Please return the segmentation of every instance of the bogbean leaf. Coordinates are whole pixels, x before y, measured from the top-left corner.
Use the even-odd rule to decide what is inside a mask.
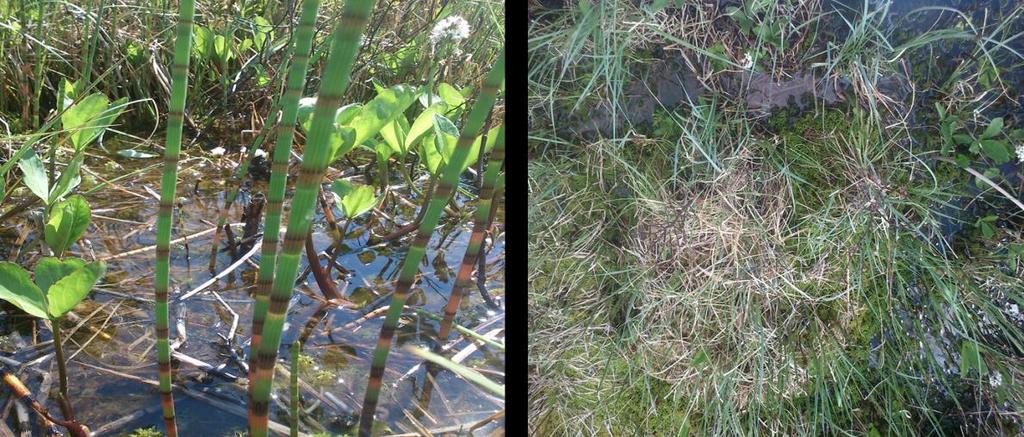
[[[362,106],[354,117],[346,122],[338,122],[339,126],[348,126],[354,130],[353,144],[349,145],[347,149],[343,147],[334,150],[332,161],[341,157],[353,147],[362,143],[377,135],[385,126],[398,118],[413,102],[419,93],[414,88],[402,85],[398,85],[379,92],[376,97],[366,104]]]
[[[458,128],[446,117],[440,114],[434,114],[433,121],[433,126],[435,139],[440,138],[446,139],[449,136],[457,138],[459,134]],[[435,140],[435,145],[441,155],[447,159],[450,154],[445,153],[447,148],[446,145],[447,141],[439,141]]]
[[[445,103],[451,107],[456,107],[462,105],[466,99],[455,87],[447,83],[441,83],[438,87],[438,94]]]
[[[64,260],[54,257],[44,257],[39,260],[35,267],[35,284],[42,290],[45,295],[51,286],[62,278],[79,269],[85,266],[84,261],[78,259],[72,258]]]
[[[56,254],[60,255],[69,247],[82,237],[88,225],[91,212],[88,204],[82,196],[75,195],[53,206],[50,213],[50,220],[45,224],[44,235],[45,241]]]
[[[366,185],[357,185],[345,180],[336,180],[332,185],[332,190],[339,196],[344,214],[346,218],[354,218],[372,209],[377,203],[373,187]]]
[[[421,161],[431,174],[438,176],[445,163],[445,157],[438,151],[439,147],[436,145],[440,141],[444,141],[444,139],[438,140],[433,132],[424,136],[420,144]],[[442,146],[445,151],[447,147]]]
[[[384,143],[378,143],[378,145],[383,144],[388,147],[396,154],[403,156],[408,152],[405,146],[405,138],[408,131],[408,122],[404,116],[399,116],[397,119],[386,125],[381,129],[381,135],[384,140]],[[405,122],[403,127],[403,121]]]
[[[407,151],[414,145],[428,132],[432,130],[433,126],[433,114],[443,114],[446,109],[446,104],[437,104],[424,110],[414,121],[408,130],[406,135],[405,148]]]
[[[77,269],[63,277],[51,285],[47,293],[48,312],[51,319],[56,319],[62,316],[72,309],[88,295],[92,288],[105,272],[105,266],[101,260]]]
[[[19,168],[23,171],[23,182],[32,192],[45,202],[49,200],[49,182],[43,164],[34,151],[29,151],[18,163]]]
[[[30,280],[28,272],[16,264],[8,262],[0,262],[0,299],[7,301],[30,315],[41,318],[48,318],[44,293]]]
[[[384,142],[377,142],[374,146],[374,150],[378,164],[382,164],[386,163],[388,159],[396,153],[394,149],[388,144]]]
[[[210,58],[213,53],[213,42],[214,36],[212,31],[206,27],[195,25],[193,31],[193,50],[198,56],[199,60],[205,60]]]
[[[70,138],[76,150],[80,150],[99,134],[98,130],[103,130],[96,127],[94,123],[109,107],[109,100],[103,93],[94,93],[80,100],[62,114],[61,121],[63,128],[71,133]]]
[[[267,19],[261,16],[256,16],[253,21],[255,25],[253,31],[256,49],[262,49],[267,39],[273,39],[273,26]]]
[[[78,152],[74,156],[62,172],[55,185],[49,194],[47,204],[51,204],[61,199],[79,185],[81,181],[80,172],[80,168],[84,158],[84,153]]]

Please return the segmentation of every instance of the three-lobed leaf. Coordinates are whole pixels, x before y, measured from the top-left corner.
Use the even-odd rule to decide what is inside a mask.
[[[50,213],[50,217],[44,228],[44,240],[57,255],[61,254],[81,237],[88,226],[91,212],[89,205],[81,195],[75,195],[53,206]]]

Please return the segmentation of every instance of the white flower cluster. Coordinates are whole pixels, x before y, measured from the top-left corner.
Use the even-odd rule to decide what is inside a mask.
[[[1024,163],[1024,144],[1021,144],[1016,147],[1016,154],[1018,159],[1020,163]]]
[[[447,40],[454,42],[468,38],[470,31],[470,27],[467,21],[463,18],[456,15],[452,15],[440,20],[432,29],[429,37],[431,45],[435,46],[440,42]]]

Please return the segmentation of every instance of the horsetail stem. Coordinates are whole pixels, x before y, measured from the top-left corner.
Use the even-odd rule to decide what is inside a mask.
[[[456,281],[444,310],[444,318],[439,328],[438,337],[439,344],[444,342],[447,338],[460,303],[471,283],[471,276],[479,256],[485,233],[487,229],[491,210],[494,206],[495,184],[504,161],[504,126],[500,126],[494,147],[490,155],[480,191],[477,207],[474,213],[474,227],[465,254],[456,277]],[[484,275],[485,271],[480,270],[477,275]]]
[[[359,425],[359,437],[370,437],[374,416],[382,385],[382,379],[389,351],[396,327],[410,289],[418,272],[420,262],[439,219],[440,213],[457,184],[462,164],[466,159],[473,143],[495,101],[498,90],[504,80],[504,48],[498,56],[492,69],[485,79],[477,100],[473,106],[453,152],[441,174],[415,238],[403,262],[391,303],[387,312],[373,357],[368,383]]]
[[[269,297],[275,269],[282,208],[287,179],[287,173],[297,116],[298,102],[304,88],[312,42],[313,32],[320,0],[305,0],[302,5],[300,21],[296,30],[293,51],[293,59],[286,80],[286,88],[278,103],[282,109],[276,131],[277,135],[272,156],[272,172],[267,197],[264,233],[256,289],[254,295],[255,304],[254,308],[250,349],[250,369],[255,369],[255,360],[269,303]],[[254,385],[250,382],[250,390]]]
[[[334,130],[334,117],[349,82],[349,77],[360,43],[361,35],[369,20],[375,2],[371,0],[350,0],[344,4],[338,28],[334,32],[331,50],[323,76],[332,79],[323,82],[317,101],[297,183],[280,260],[275,269],[265,320],[258,320],[259,308],[254,315],[254,327],[262,325],[261,337],[254,361],[249,409],[249,430],[251,436],[265,437],[267,433],[270,394],[272,386],[273,368],[278,354],[285,317],[296,275],[302,247],[310,226],[322,176],[333,153],[328,141]],[[294,123],[288,124],[281,122],[281,128],[293,129]]]
[[[157,229],[155,285],[156,334],[159,371],[159,385],[163,415],[168,436],[175,437],[177,433],[171,381],[172,382],[168,328],[169,249],[172,210],[176,194],[177,167],[181,146],[184,111],[187,92],[188,71],[195,4],[194,0],[181,0],[179,6],[177,29],[172,74],[172,90],[168,116],[163,173]]]

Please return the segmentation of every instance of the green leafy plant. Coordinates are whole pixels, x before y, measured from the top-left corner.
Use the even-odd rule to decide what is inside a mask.
[[[425,246],[437,223],[443,206],[447,203],[449,194],[453,193],[473,143],[496,99],[498,92],[504,81],[504,49],[495,60],[493,67],[486,77],[451,156],[447,161],[430,201],[425,207],[425,212],[420,223],[417,236],[403,261],[398,280],[373,356],[367,389],[360,418],[359,435],[365,437],[370,435],[373,425],[373,420],[380,394],[385,366],[396,328],[413,282],[418,272],[420,262],[426,250]]]

